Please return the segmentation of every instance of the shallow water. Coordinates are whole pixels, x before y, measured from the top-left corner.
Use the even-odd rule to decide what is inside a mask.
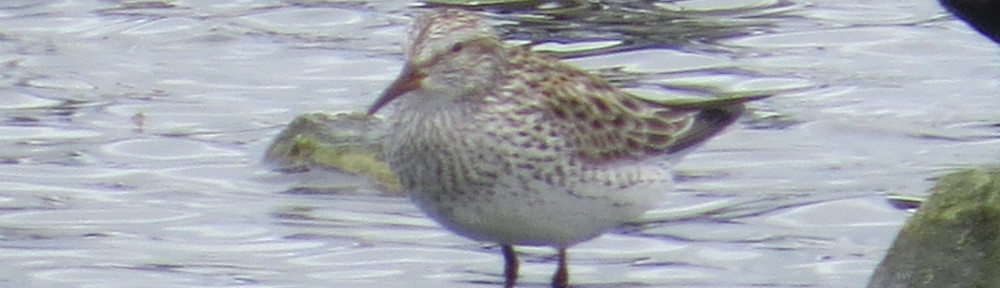
[[[355,177],[327,172],[282,174],[259,164],[264,148],[282,126],[304,111],[362,110],[399,71],[402,34],[412,12],[405,2],[241,1],[7,1],[0,5],[0,218],[0,287],[497,287],[502,262],[496,248],[457,237],[422,216],[405,198],[383,195]],[[701,13],[694,21],[723,22],[722,28],[630,34],[619,29],[572,31],[573,25],[550,27],[548,34],[535,34],[542,26],[509,26],[518,17],[503,15],[505,31],[522,42],[533,41],[542,49],[563,51],[624,45],[615,39],[642,39],[632,48],[580,54],[570,62],[608,74],[639,94],[665,96],[680,92],[668,88],[693,83],[729,90],[789,89],[754,105],[752,115],[678,164],[678,191],[637,223],[571,249],[572,281],[582,287],[862,287],[909,213],[887,204],[886,194],[923,196],[935,177],[959,167],[1000,162],[999,48],[947,14],[933,1],[832,1],[700,0],[656,3],[659,8]],[[554,267],[552,250],[525,248],[524,287],[544,287]],[[362,185],[356,194],[293,189],[319,182]]]

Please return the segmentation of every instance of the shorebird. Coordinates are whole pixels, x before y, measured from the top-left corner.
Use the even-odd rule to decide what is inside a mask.
[[[514,287],[518,276],[518,261],[514,245],[552,246],[558,251],[558,268],[552,279],[552,287],[568,287],[567,247],[594,238],[656,206],[670,187],[672,176],[669,165],[687,151],[715,135],[738,118],[745,108],[742,103],[759,97],[678,102],[649,100],[624,92],[604,80],[552,57],[502,43],[494,29],[475,13],[457,9],[436,9],[418,17],[410,28],[405,49],[406,63],[400,75],[375,101],[367,113],[374,114],[390,102],[399,103],[389,119],[384,148],[391,167],[397,173],[406,192],[423,212],[451,231],[471,239],[499,244],[505,259],[505,287]]]

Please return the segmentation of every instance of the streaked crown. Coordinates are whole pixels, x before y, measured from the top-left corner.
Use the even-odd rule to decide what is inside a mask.
[[[468,11],[457,9],[443,9],[420,15],[410,27],[405,48],[405,56],[415,62],[426,61],[438,54],[449,50],[453,44],[476,39],[498,39],[496,32],[479,16]]]

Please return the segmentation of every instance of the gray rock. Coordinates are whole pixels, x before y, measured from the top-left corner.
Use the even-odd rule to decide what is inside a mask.
[[[940,178],[928,199],[906,224],[872,277],[867,287],[872,288],[939,288],[1000,287],[1000,168],[980,168],[961,171]]]

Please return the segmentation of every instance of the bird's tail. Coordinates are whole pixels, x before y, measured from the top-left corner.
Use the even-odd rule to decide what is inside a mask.
[[[689,129],[680,135],[669,152],[674,153],[682,152],[696,147],[722,131],[738,119],[746,109],[744,103],[770,97],[772,95],[752,95],[748,96],[742,96],[718,98],[706,100],[702,99],[662,100],[647,100],[666,106],[675,111],[690,111],[696,113],[694,121]]]

